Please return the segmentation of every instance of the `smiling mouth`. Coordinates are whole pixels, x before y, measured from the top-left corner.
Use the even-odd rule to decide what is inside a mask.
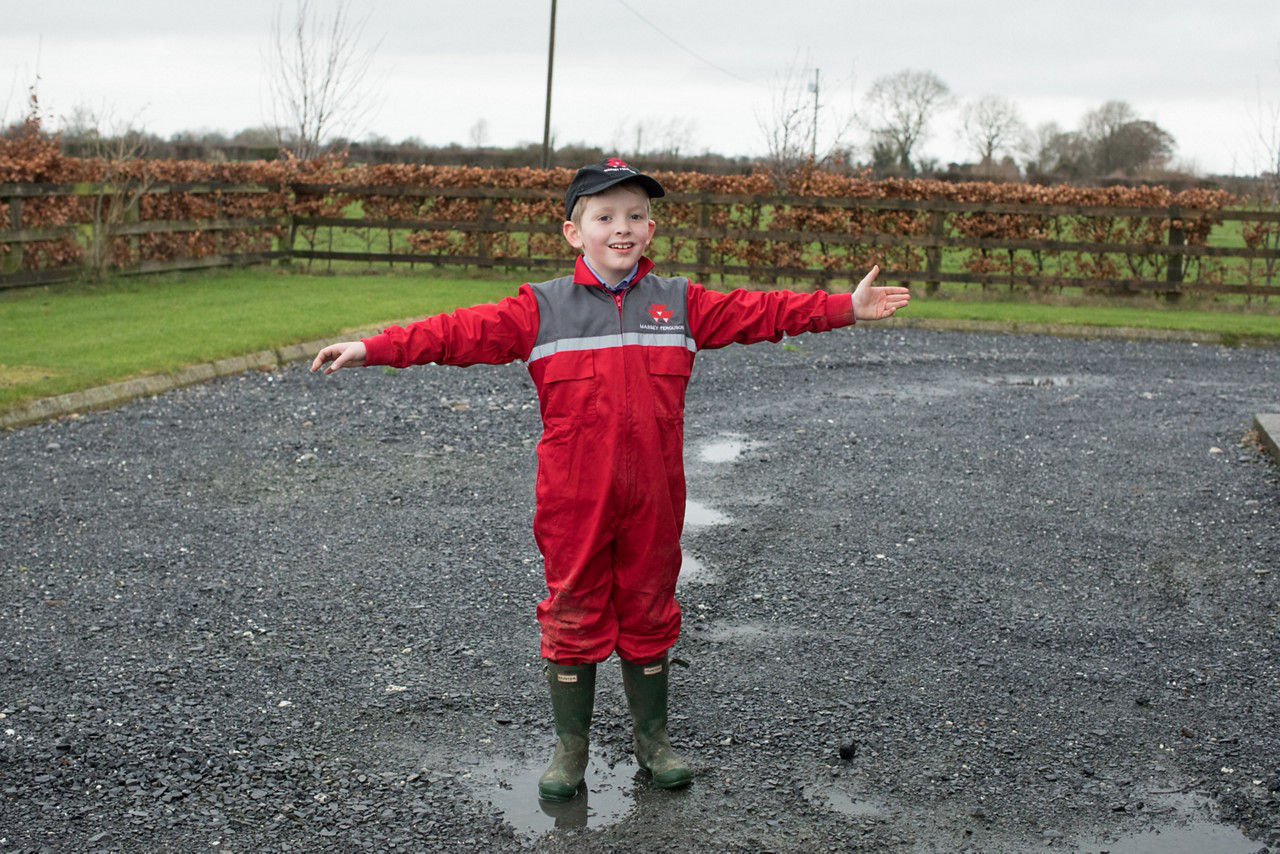
[[[608,244],[609,248],[624,251],[629,250],[634,247],[635,243],[612,243]]]

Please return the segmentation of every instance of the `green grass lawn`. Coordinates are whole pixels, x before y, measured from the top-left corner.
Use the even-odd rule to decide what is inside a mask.
[[[124,278],[98,285],[76,284],[0,292],[0,412],[24,402],[142,375],[176,370],[188,365],[309,340],[341,338],[343,330],[374,326],[394,320],[428,315],[513,294],[521,281],[548,277],[548,272],[473,274],[434,270],[405,273],[311,275],[272,267]],[[1268,338],[1280,346],[1280,305],[1246,307],[1201,300],[1171,307],[1152,301],[1055,297],[1056,305],[1024,295],[955,293],[913,300],[903,317],[993,321],[1012,324],[1063,324],[1203,331],[1228,336],[1227,340]]]
[[[1236,310],[1213,310],[1202,307],[1188,308],[1150,304],[1138,305],[1103,305],[1096,302],[1077,304],[1053,304],[1034,302],[1001,302],[990,300],[918,299],[912,302],[902,316],[948,320],[973,320],[1015,324],[1050,324],[1209,332],[1225,336],[1228,341],[1245,338],[1271,338],[1280,345],[1280,315],[1273,313],[1253,313]]]
[[[125,278],[98,285],[75,284],[0,292],[0,411],[39,397],[51,396],[141,375],[171,371],[188,365],[298,342],[336,336],[343,330],[450,310],[456,306],[496,300],[514,293],[519,282],[401,275],[365,275],[305,276],[265,267],[240,270]]]

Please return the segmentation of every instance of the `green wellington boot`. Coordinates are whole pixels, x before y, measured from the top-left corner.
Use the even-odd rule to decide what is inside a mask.
[[[634,746],[638,764],[652,775],[652,784],[658,788],[673,789],[688,785],[692,776],[689,766],[672,750],[667,730],[668,718],[668,660],[666,656],[658,660],[644,665],[621,660],[624,687],[634,724]]]
[[[572,798],[583,781],[588,759],[588,733],[593,711],[596,665],[560,665],[547,661],[546,670],[551,698],[555,730],[558,739],[550,765],[538,781],[539,797],[553,801],[564,801]]]

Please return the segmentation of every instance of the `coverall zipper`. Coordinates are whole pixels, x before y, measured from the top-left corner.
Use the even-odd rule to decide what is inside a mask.
[[[619,349],[622,377],[623,399],[623,424],[630,426],[630,399],[625,340]],[[632,500],[634,489],[633,467],[631,457],[631,448],[632,442],[626,442],[622,444],[624,457],[624,483],[626,500]],[[624,334],[623,309],[625,298],[631,287],[629,286],[620,292],[612,294],[618,312],[619,334],[621,339]]]

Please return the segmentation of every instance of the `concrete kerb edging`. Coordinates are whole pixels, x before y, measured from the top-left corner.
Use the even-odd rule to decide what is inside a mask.
[[[270,370],[296,361],[311,360],[321,348],[343,338],[362,338],[377,334],[389,323],[375,328],[347,330],[329,338],[292,344],[273,349],[196,364],[174,372],[141,377],[61,395],[37,400],[0,415],[0,429],[13,429],[52,419],[115,406],[140,398],[158,395],[175,389],[253,370]]]
[[[1280,414],[1275,413],[1269,414],[1255,414],[1254,428],[1258,434],[1259,440],[1264,448],[1269,452],[1276,462],[1280,462]]]
[[[172,373],[147,376],[35,401],[0,415],[0,429],[13,429],[56,418],[115,406],[138,398],[157,395],[174,389],[252,370],[270,370],[295,361],[310,360],[318,350],[341,337],[369,337],[391,323],[376,327],[348,330],[330,338],[293,344],[274,349],[194,365]],[[1226,336],[1215,333],[1121,327],[1076,326],[1064,324],[1013,324],[989,321],[892,318],[875,324],[892,328],[916,328],[929,330],[995,334],[1031,334],[1081,338],[1099,338],[1276,347],[1276,339]],[[1273,427],[1270,434],[1260,427],[1259,432],[1267,439],[1280,434],[1280,427]],[[1268,447],[1278,455],[1274,442]],[[402,325],[413,319],[392,322]]]

